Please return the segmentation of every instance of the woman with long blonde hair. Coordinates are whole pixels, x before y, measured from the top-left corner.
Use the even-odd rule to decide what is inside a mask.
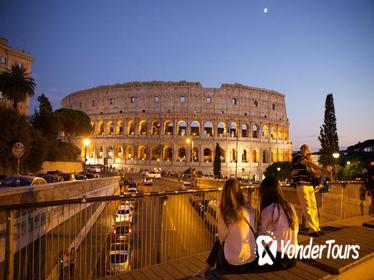
[[[256,245],[254,229],[255,215],[253,211],[246,202],[238,181],[235,179],[228,179],[225,184],[222,190],[220,202],[217,213],[218,219],[217,225],[218,239],[214,244],[212,249],[206,261],[206,266],[194,275],[204,277],[215,264],[219,268],[229,272],[238,272],[247,270],[251,265],[256,263],[255,245]]]

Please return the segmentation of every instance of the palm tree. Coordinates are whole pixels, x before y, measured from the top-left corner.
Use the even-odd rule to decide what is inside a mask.
[[[13,100],[13,108],[16,109],[19,102],[26,101],[27,97],[31,97],[34,95],[35,83],[34,79],[28,75],[30,73],[26,73],[26,69],[24,67],[17,64],[11,66],[10,71],[9,69],[0,74],[0,90],[3,96],[9,100]]]

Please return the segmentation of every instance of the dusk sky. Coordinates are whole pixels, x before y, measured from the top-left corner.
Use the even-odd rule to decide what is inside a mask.
[[[332,92],[334,97],[340,148],[374,137],[374,1],[355,0],[288,1],[278,0],[240,1],[196,0],[144,1],[140,0],[98,1],[0,1],[0,36],[7,39],[11,47],[28,50],[34,59],[32,74],[37,84],[36,96],[44,93],[49,97],[55,109],[59,107],[61,99],[71,92],[96,86],[135,81],[159,80],[166,81],[198,81],[205,87],[219,87],[223,83],[237,83],[275,90],[285,94],[291,134],[295,151],[302,143],[310,143],[314,150],[319,148],[319,129],[323,122],[325,97]],[[32,102],[33,109],[37,104],[35,97]]]

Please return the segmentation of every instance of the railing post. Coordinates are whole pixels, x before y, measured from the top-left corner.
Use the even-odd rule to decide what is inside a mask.
[[[11,210],[7,210],[6,213],[6,234],[5,255],[5,264],[4,275],[4,279],[14,279],[14,226],[14,222],[15,212]]]

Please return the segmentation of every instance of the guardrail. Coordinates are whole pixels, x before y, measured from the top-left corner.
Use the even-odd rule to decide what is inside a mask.
[[[219,193],[219,189],[195,190],[138,194],[118,196],[95,197],[1,206],[0,215],[6,215],[6,232],[2,239],[4,243],[0,248],[3,259],[0,278],[7,279],[85,279],[100,278],[117,273],[196,254],[210,249],[215,237],[216,229],[216,207]],[[249,191],[244,193],[251,195],[252,200],[253,187],[246,187]]]

